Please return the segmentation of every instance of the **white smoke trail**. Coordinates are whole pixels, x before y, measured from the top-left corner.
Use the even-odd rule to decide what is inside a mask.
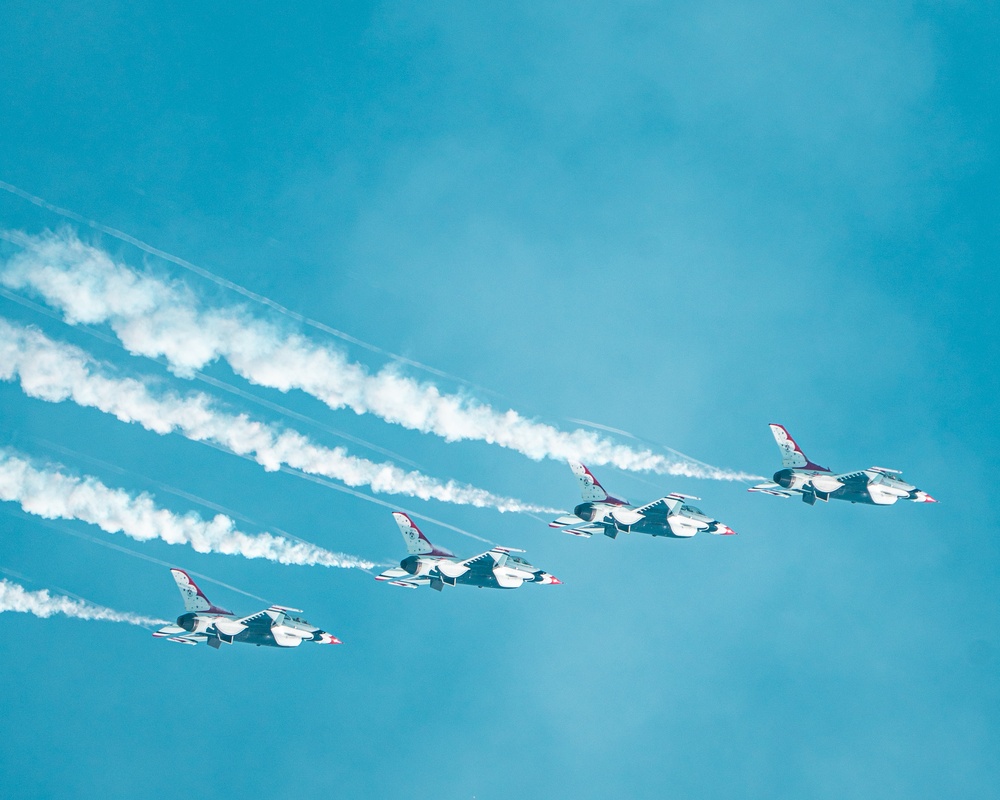
[[[333,435],[419,469],[420,465],[395,452],[349,434],[309,416],[263,398],[234,385],[202,373],[197,373],[194,377],[199,381],[290,418],[309,424]],[[0,287],[0,296],[42,315],[68,325],[59,313],[8,290]],[[101,341],[124,349],[118,339],[89,326],[77,328],[82,332]],[[4,233],[0,230],[0,239],[4,238]]]
[[[125,232],[88,218],[71,210],[60,207],[0,179],[0,189],[65,218],[75,221],[133,246],[149,254],[174,264],[307,326],[312,327],[357,346],[440,377],[456,381],[483,390],[467,380],[384,349],[294,311],[268,298],[194,264],[187,260],[155,247]]]
[[[220,513],[208,522],[192,512],[180,516],[157,506],[148,494],[131,495],[124,490],[109,488],[92,476],[72,477],[52,469],[40,469],[9,451],[0,449],[0,499],[18,503],[25,512],[47,519],[76,519],[96,525],[108,533],[122,532],[129,537],[140,541],[160,539],[170,544],[187,544],[200,553],[212,552],[271,560],[282,564],[309,565],[350,568],[371,568],[375,563],[358,557],[329,551],[304,541],[294,541],[268,533],[250,534],[239,531],[231,518]]]
[[[178,568],[178,564],[164,561],[106,540],[92,536],[69,526],[62,525],[30,515],[15,509],[4,507],[1,509],[9,515],[30,520],[34,525],[48,529],[131,557],[159,565],[169,569]],[[237,587],[188,568],[184,568],[189,574],[200,579],[270,605],[271,601]],[[0,572],[11,574],[15,577],[23,577],[1,567]]]
[[[0,613],[9,611],[35,614],[39,617],[46,618],[59,614],[81,619],[120,622],[141,626],[161,626],[169,623],[165,620],[118,611],[81,600],[74,600],[67,597],[50,595],[47,590],[29,591],[19,584],[0,578]]]
[[[315,444],[299,432],[276,429],[265,423],[219,410],[210,396],[197,392],[182,396],[169,392],[156,395],[141,380],[110,377],[100,373],[96,364],[80,348],[51,340],[35,328],[25,328],[0,318],[0,381],[18,378],[26,395],[55,403],[70,399],[82,406],[97,408],[126,422],[135,422],[163,436],[175,431],[190,439],[210,443],[251,458],[268,471],[277,471],[283,464],[306,473],[340,480],[350,486],[369,486],[373,491],[509,511],[559,513],[556,509],[525,503],[453,481],[442,482],[417,471],[405,471],[390,463],[379,463],[349,455],[343,447],[328,448]]]
[[[60,310],[70,324],[108,324],[130,352],[150,357],[165,357],[173,373],[187,378],[215,359],[225,359],[234,371],[252,383],[285,391],[297,389],[312,395],[334,409],[347,407],[360,414],[372,413],[389,422],[454,441],[479,440],[515,450],[533,459],[581,460],[593,465],[610,464],[623,469],[724,480],[753,480],[756,476],[701,464],[619,444],[592,431],[579,429],[569,432],[525,418],[513,410],[501,411],[460,395],[442,393],[437,386],[401,375],[393,364],[374,374],[337,350],[253,316],[241,307],[205,309],[183,283],[165,281],[114,263],[104,251],[85,245],[70,233],[34,237],[8,232],[3,236],[25,248],[9,260],[0,274],[0,282],[12,289],[29,289]]]

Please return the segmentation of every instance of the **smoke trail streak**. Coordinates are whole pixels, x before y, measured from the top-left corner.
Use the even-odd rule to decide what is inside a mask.
[[[121,475],[130,475],[138,478],[154,488],[171,494],[209,509],[217,513],[222,513],[238,521],[258,527],[266,527],[255,520],[237,511],[194,494],[117,465],[41,438],[30,435],[26,437],[36,444],[64,456],[68,456],[84,462]]]
[[[20,379],[22,390],[29,396],[56,403],[68,399],[82,406],[96,408],[126,422],[135,422],[160,435],[176,432],[192,440],[211,443],[240,455],[249,455],[268,472],[287,464],[299,471],[340,480],[351,486],[370,486],[374,492],[397,494],[506,511],[554,511],[452,481],[442,482],[415,471],[407,472],[390,463],[378,463],[350,455],[341,447],[330,449],[315,444],[302,434],[288,430],[280,431],[263,422],[217,410],[211,397],[197,392],[182,397],[170,392],[155,396],[142,381],[108,377],[97,372],[95,363],[79,348],[51,340],[37,329],[21,327],[0,318],[0,380]]]
[[[187,544],[202,553],[214,552],[251,558],[262,558],[284,564],[313,565],[348,568],[371,568],[373,562],[349,555],[332,552],[306,542],[296,542],[268,533],[253,535],[239,531],[230,517],[220,514],[208,522],[192,512],[182,515],[157,507],[148,493],[133,496],[120,489],[111,489],[93,477],[76,478],[53,470],[36,469],[28,461],[5,450],[0,450],[0,499],[18,503],[25,512],[48,519],[76,519],[96,525],[110,534],[120,532],[136,540],[160,539],[171,544]]]
[[[208,500],[199,496],[136,472],[127,470],[119,466],[34,436],[28,436],[32,441],[55,452],[81,460],[122,475],[130,474],[158,489],[248,524],[258,527],[270,527],[273,532],[285,538],[307,544],[311,543],[299,537],[273,525],[266,526],[255,520],[239,512]],[[174,567],[176,565],[149,559],[166,566]],[[376,564],[373,566],[392,566],[394,562],[387,564]],[[228,588],[234,588],[216,581],[212,581]],[[260,600],[265,600],[254,595],[247,595]],[[190,570],[185,570],[194,575],[198,575]],[[116,548],[131,553],[124,548]],[[531,516],[542,521],[540,517]],[[233,589],[245,594],[242,590]],[[362,571],[368,571],[360,567]]]
[[[0,179],[0,188],[51,212],[84,225],[135,247],[147,253],[179,266],[212,282],[290,318],[301,324],[311,327],[372,352],[446,379],[452,380],[480,390],[485,390],[466,380],[425,364],[410,359],[359,339],[292,310],[274,301],[179,257],[157,248],[127,233],[85,217],[73,211],[59,207]]]
[[[252,383],[285,391],[298,388],[336,409],[347,407],[360,414],[370,412],[389,422],[442,437],[447,441],[479,440],[515,450],[533,459],[582,460],[592,465],[610,464],[623,469],[724,480],[748,480],[755,476],[692,462],[617,443],[589,430],[561,431],[550,425],[528,419],[513,410],[503,412],[463,396],[443,393],[437,386],[403,376],[393,364],[373,374],[338,350],[312,341],[298,333],[288,333],[238,307],[203,309],[189,289],[178,281],[169,283],[114,263],[106,253],[83,244],[72,234],[33,237],[8,231],[4,236],[25,249],[8,260],[0,281],[10,289],[31,289],[61,311],[70,324],[107,323],[130,352],[152,357],[166,357],[173,373],[188,378],[213,360],[224,358],[235,372]]]
[[[493,545],[492,541],[458,527],[401,506],[399,504],[391,503],[317,476],[305,473],[283,465],[278,471],[349,495],[373,504],[396,511],[403,511],[413,518],[429,522],[476,540]],[[232,454],[231,452],[209,442],[202,442],[208,446]],[[239,456],[247,460],[254,460],[249,456]],[[374,566],[385,566],[380,563]]]
[[[33,614],[38,617],[47,618],[57,614],[88,620],[98,620],[128,623],[139,626],[161,626],[169,623],[165,620],[117,611],[82,600],[74,600],[67,597],[51,596],[47,590],[29,591],[19,584],[0,578],[0,612],[12,611]]]
[[[365,447],[373,451],[420,469],[420,465],[395,452],[349,434],[287,407],[267,400],[226,382],[199,372],[192,377],[197,380],[288,417],[310,424],[337,437]],[[31,310],[66,325],[68,324],[61,315],[43,306],[0,287],[0,296]],[[76,329],[113,346],[125,349],[119,340],[89,326],[78,326]],[[150,359],[164,366],[169,366],[165,358]]]
[[[196,572],[188,567],[165,561],[89,535],[22,512],[15,509],[0,507],[2,511],[17,518],[29,521],[35,525],[66,535],[72,536],[96,545],[122,553],[132,557],[168,568],[182,568],[190,575],[270,605],[272,601],[211,577],[203,573]],[[393,566],[394,562],[389,564],[375,566]]]
[[[715,469],[712,465],[684,453],[661,443],[608,426],[599,423],[569,418],[571,422],[618,434],[641,443],[661,449],[680,459],[710,470]],[[744,473],[742,478],[735,479],[747,484],[751,484],[767,479],[762,476],[755,476]],[[642,481],[652,486],[659,486],[647,481]]]
[[[496,544],[490,540],[455,526],[399,506],[378,499],[314,476],[305,474],[284,466],[281,471],[301,477],[321,485],[341,491],[362,499],[396,511],[401,511],[414,518],[423,520],[453,531],[473,539],[492,545]]]
[[[196,379],[216,388],[288,417],[310,424],[337,437],[359,445],[420,470],[420,465],[396,452],[359,438],[295,411],[285,406],[264,399],[231,384],[201,373],[196,373]]]

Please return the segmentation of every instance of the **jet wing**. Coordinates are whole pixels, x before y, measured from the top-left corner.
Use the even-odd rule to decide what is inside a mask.
[[[235,621],[241,623],[249,629],[265,629],[269,631],[275,619],[284,609],[280,607],[273,606],[269,608],[244,617]]]
[[[652,516],[668,515],[685,500],[691,496],[676,494],[671,494],[658,499],[635,509],[634,512],[643,516],[648,516],[650,511],[654,511],[659,512]]]
[[[484,574],[493,571],[496,565],[500,552],[491,550],[460,562],[460,564],[468,568],[470,572],[477,574]],[[496,552],[496,557],[493,556]]]
[[[748,488],[748,492],[759,492],[779,497],[792,497],[802,493],[798,489],[787,489],[782,487],[778,484],[773,482],[767,482]]]
[[[834,476],[837,480],[846,485],[854,484],[864,486],[868,484],[869,478],[868,472],[873,472],[885,474],[886,471],[881,468],[873,467],[866,471],[858,471]]]

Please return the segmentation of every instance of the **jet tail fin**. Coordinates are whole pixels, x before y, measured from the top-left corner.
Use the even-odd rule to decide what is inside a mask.
[[[185,609],[189,612],[204,612],[227,615],[232,615],[233,612],[214,606],[207,598],[190,576],[183,570],[174,568],[170,570],[173,577],[181,594]]]
[[[624,501],[610,496],[596,478],[586,466],[579,462],[569,461],[570,467],[580,483],[582,500],[593,502],[604,502],[622,505],[628,504]]]
[[[769,426],[782,455],[782,468],[807,469],[828,472],[831,470],[813,463],[809,460],[785,428],[779,424],[772,423]]]
[[[410,518],[407,514],[400,512],[393,512],[392,514],[403,536],[408,552],[412,555],[430,555],[450,557],[455,555],[444,548],[440,548],[433,545]]]

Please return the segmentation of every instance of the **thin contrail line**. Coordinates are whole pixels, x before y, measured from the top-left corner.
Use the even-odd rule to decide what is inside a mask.
[[[569,422],[617,434],[665,451],[677,457],[710,470],[716,467],[661,443],[620,429],[582,419],[566,418]],[[653,486],[659,486],[634,474],[630,471],[626,471],[638,480]],[[765,479],[758,475],[753,481],[744,479],[740,481],[750,486],[757,481]]]
[[[421,514],[398,504],[390,503],[321,477],[302,472],[282,464],[278,471],[297,477],[395,511],[401,511],[414,518],[422,520],[456,532],[460,534],[493,546],[495,542],[450,524],[429,516]],[[230,451],[212,442],[204,441],[200,443],[226,453],[252,461],[252,457]]]
[[[62,454],[105,468],[122,475],[130,475],[139,479],[158,489],[190,501],[254,526],[263,530],[268,530],[290,539],[304,544],[318,546],[313,543],[274,525],[264,524],[235,510],[138,473],[38,437],[28,436],[28,439],[41,446]],[[392,566],[392,564],[377,563],[377,566]],[[225,452],[224,448],[215,447]]]
[[[75,212],[56,206],[9,183],[0,180],[0,188],[41,207],[119,239],[157,257],[175,264],[219,285],[299,322],[397,361],[476,389],[481,392],[498,396],[495,392],[466,380],[363,341],[290,309],[270,299],[181,258],[155,247],[124,232],[87,218]],[[676,458],[681,458],[691,467],[699,467],[705,474],[696,477],[748,481],[747,473],[736,473],[706,464],[677,451],[654,442],[655,447],[664,449]],[[661,464],[659,468],[648,464],[637,468],[672,474],[683,474],[683,465]],[[501,446],[509,446],[533,457],[535,443],[516,442],[512,441],[500,442]],[[29,247],[31,239],[25,237],[6,235],[7,240]],[[451,438],[452,433],[434,429],[435,433]],[[543,457],[561,457],[550,452]],[[459,438],[484,438],[481,436],[463,436]],[[401,419],[394,418],[389,420],[401,424]],[[613,443],[597,443],[603,446]],[[419,426],[407,425],[422,430]],[[631,454],[634,463],[635,454]],[[384,414],[378,414],[388,419]]]
[[[282,465],[276,470],[284,473],[306,480],[393,510],[404,511],[412,516],[452,530],[464,535],[491,544],[495,544],[489,540],[460,528],[416,512],[411,511],[397,504],[387,502],[326,479],[297,470],[286,465]],[[253,457],[243,454],[237,453],[211,441],[203,440],[198,443],[228,454],[237,456],[246,460],[254,461]]]
[[[333,435],[409,465],[418,470],[422,470],[421,465],[393,451],[359,438],[321,422],[311,417],[255,395],[234,385],[197,371],[193,377],[197,380],[294,419],[305,422]],[[6,289],[0,285],[0,296],[35,312],[57,321],[65,327],[81,331],[126,353],[131,356],[118,339],[86,325],[77,326],[71,325],[58,313]],[[165,357],[149,358],[167,369],[170,365]]]
[[[129,475],[139,479],[153,487],[241,521],[263,529],[269,527],[235,510],[208,500],[199,496],[136,472],[39,437],[29,435],[25,438],[46,449],[105,469],[121,475]]]
[[[98,538],[85,533],[38,518],[3,504],[0,508],[4,513],[63,534],[75,537],[106,548],[117,551],[135,558],[169,568],[182,568],[189,574],[256,600],[271,604],[269,600],[180,565],[162,560]]]
[[[369,351],[447,379],[496,395],[498,394],[467,380],[364,341],[316,320],[310,318],[279,303],[218,275],[187,260],[160,249],[116,228],[111,227],[73,211],[55,205],[12,184],[0,180],[0,189],[12,194],[60,216],[72,220],[131,245],[149,254],[165,260],[299,322]]]
[[[38,330],[0,320],[0,379],[19,380],[26,395],[50,402],[72,401],[78,405],[95,408],[122,421],[133,422],[160,435],[178,433],[191,440],[210,440],[230,451],[249,455],[267,471],[274,471],[280,463],[353,486],[368,485],[375,492],[438,500],[451,503],[495,508],[501,512],[526,510],[547,513],[550,508],[500,496],[479,488],[403,470],[391,462],[380,463],[350,455],[345,449],[324,447],[296,432],[220,408],[214,399],[203,393],[181,395],[149,389],[156,381],[118,377],[101,369],[85,351],[50,339]]]
[[[434,518],[420,514],[404,507],[381,500],[354,490],[346,486],[342,486],[320,477],[303,473],[288,467],[282,467],[280,471],[288,473],[336,490],[341,491],[359,498],[396,511],[402,511],[411,516],[451,530],[466,536],[494,546],[495,542]]]

